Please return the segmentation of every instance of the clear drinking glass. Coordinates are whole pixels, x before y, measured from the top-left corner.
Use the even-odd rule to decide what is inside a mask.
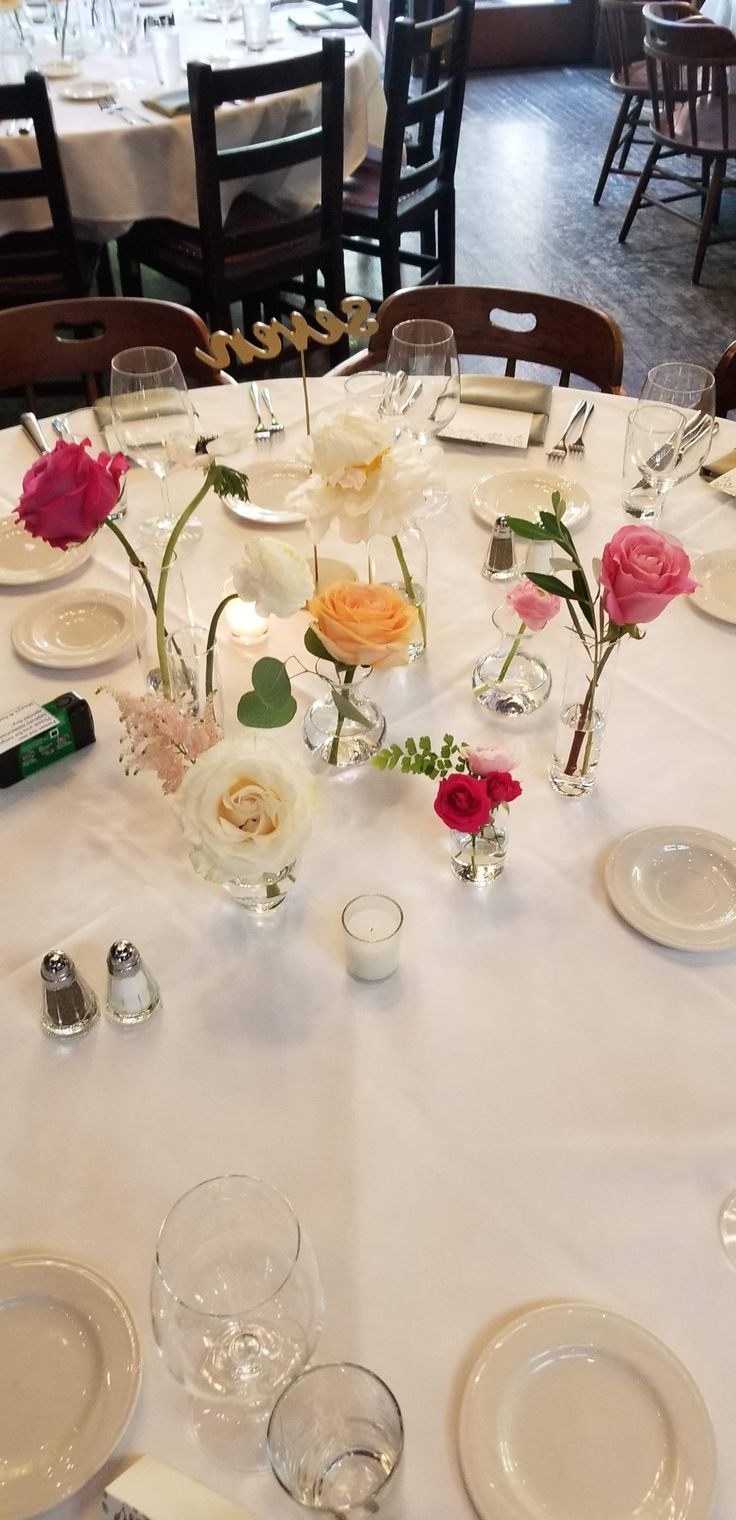
[[[175,354],[164,348],[147,347],[124,350],[112,360],[110,394],[113,424],[120,449],[137,464],[150,470],[161,482],[163,509],[161,515],[141,525],[141,537],[146,549],[152,546],[161,552],[176,522],[169,500],[168,477],[176,462],[175,446],[177,442],[194,442],[196,435],[196,421],[184,378]],[[179,541],[179,549],[198,540],[202,532],[201,521],[191,517]]]
[[[695,474],[708,457],[712,441],[716,399],[714,375],[704,367],[687,363],[674,362],[661,364],[650,369],[641,391],[640,399],[674,406],[683,412],[685,421],[683,444],[677,464],[676,479],[678,483]]]
[[[404,1437],[401,1411],[392,1392],[376,1374],[354,1363],[320,1365],[303,1373],[281,1394],[268,1425],[268,1453],[274,1475],[289,1496],[306,1507],[339,1515],[373,1514],[384,1509],[388,1491],[395,1488],[395,1475],[401,1459]]]
[[[158,1237],[151,1283],[151,1307],[154,1336],[171,1374],[191,1392],[194,1428],[203,1447],[213,1459],[245,1472],[266,1466],[266,1421],[280,1392],[304,1367],[314,1351],[322,1326],[324,1305],[316,1259],[290,1204],[273,1186],[253,1177],[233,1175],[206,1180],[179,1198],[164,1221]]]
[[[363,370],[346,378],[344,383],[345,401],[347,411],[357,411],[377,416],[381,410],[386,386],[386,376],[383,370]]]
[[[453,418],[458,407],[460,390],[458,355],[453,328],[444,323],[432,320],[412,319],[398,324],[392,331],[386,363],[386,378],[381,413],[417,438],[422,446],[432,437],[437,435]],[[424,497],[424,514],[436,513],[450,503],[449,493],[431,490]]]
[[[686,417],[677,407],[656,402],[643,401],[629,414],[625,450],[625,469],[632,467],[638,477],[625,498],[624,509],[628,514],[651,524],[658,522],[665,496],[677,482],[678,463]]]
[[[180,37],[176,28],[166,27],[154,27],[152,35],[152,49],[157,76],[162,88],[172,88],[178,84],[182,75]]]
[[[245,39],[248,50],[257,52],[264,50],[267,44],[269,31],[271,0],[245,0],[242,9]]]

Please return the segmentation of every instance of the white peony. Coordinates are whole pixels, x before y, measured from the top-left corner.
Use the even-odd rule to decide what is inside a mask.
[[[290,545],[274,540],[265,534],[249,533],[245,541],[243,558],[232,568],[233,583],[238,596],[245,602],[255,602],[257,613],[264,618],[272,614],[280,618],[288,618],[304,606],[314,589],[313,572],[304,557]]]
[[[285,758],[268,745],[237,741],[222,741],[200,757],[188,771],[176,795],[174,806],[183,832],[190,845],[190,858],[196,870],[207,879],[220,883],[235,882],[257,884],[264,875],[276,875],[299,857],[309,832],[314,784],[304,767]]]
[[[421,507],[424,493],[432,486],[441,452],[437,444],[426,444],[422,450],[414,439],[403,434],[397,438],[395,424],[361,413],[344,413],[319,427],[311,435],[305,455],[311,467],[310,477],[289,494],[289,503],[306,514],[308,532],[314,543],[320,542],[333,520],[338,524],[342,538],[349,543],[367,542],[375,534],[399,535],[415,512]]]

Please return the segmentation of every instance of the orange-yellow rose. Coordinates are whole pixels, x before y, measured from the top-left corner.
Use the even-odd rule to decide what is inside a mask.
[[[408,646],[416,636],[418,621],[416,608],[405,601],[401,594],[389,586],[356,582],[337,582],[307,603],[318,636],[332,657],[343,666],[390,666],[406,663]]]

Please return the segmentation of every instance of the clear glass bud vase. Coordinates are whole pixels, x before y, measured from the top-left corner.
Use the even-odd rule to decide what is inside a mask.
[[[384,715],[375,703],[365,696],[364,687],[371,674],[371,668],[358,668],[350,681],[325,677],[326,693],[313,703],[305,716],[303,728],[305,742],[309,750],[325,763],[338,769],[367,762],[379,749],[385,733],[386,724]]]
[[[505,866],[508,837],[508,821],[506,811],[502,806],[494,809],[488,824],[474,834],[452,831],[452,847],[451,864],[453,872],[460,880],[478,885],[490,883],[500,875]]]
[[[599,645],[597,649],[593,638],[580,638],[576,633],[571,633],[553,757],[549,775],[552,787],[566,797],[582,797],[593,789],[596,779],[618,657],[618,646]]]
[[[418,626],[416,635],[408,649],[408,661],[413,662],[423,654],[427,641],[427,599],[428,553],[426,540],[419,526],[412,525],[403,530],[400,535],[390,536],[382,535],[371,538],[368,545],[369,565],[369,581],[390,586],[417,608]]]
[[[526,628],[521,634],[519,616],[504,604],[493,614],[492,620],[498,636],[494,648],[480,659],[472,674],[472,687],[475,698],[487,710],[500,717],[519,717],[535,712],[547,701],[551,688],[551,676],[547,664],[529,647],[536,634]]]
[[[237,879],[223,883],[225,891],[242,907],[256,917],[261,919],[271,914],[284,903],[287,893],[295,881],[298,862],[294,861],[277,872],[263,874],[255,883]]]
[[[137,653],[145,687],[149,691],[159,692],[161,688],[161,675],[156,636],[156,619],[148,589],[139,570],[130,565],[130,591],[134,618]],[[165,598],[165,613],[166,631],[193,624],[191,609],[178,558],[175,554],[170,566]],[[146,577],[155,601],[157,595],[161,566],[161,556],[157,558],[151,550],[146,556]]]

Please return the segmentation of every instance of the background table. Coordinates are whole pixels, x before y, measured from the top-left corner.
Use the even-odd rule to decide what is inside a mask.
[[[126,59],[108,49],[87,55],[77,80],[49,83],[50,92],[72,213],[77,229],[102,242],[122,234],[135,220],[164,216],[195,227],[198,221],[191,123],[188,115],[169,119],[141,107],[140,101],[162,91],[155,73],[151,44],[140,38],[136,52]],[[364,32],[346,31],[345,128],[345,173],[350,175],[365,157],[370,145],[381,144],[385,114],[379,54]],[[223,107],[218,114],[218,143],[223,147],[275,137],[288,130],[305,130],[319,121],[319,91],[313,87],[284,95],[247,101],[240,107]],[[294,215],[310,209],[320,198],[319,164],[223,186],[224,211],[249,182],[265,200]],[[282,60],[321,48],[321,36],[303,36],[288,24],[291,7],[276,7],[271,16],[271,41],[263,54],[248,53],[243,45],[232,53],[234,63]],[[115,98],[149,119],[130,125],[117,113],[102,113],[98,103],[68,102],[61,92],[83,79],[110,80]],[[205,58],[222,49],[222,26],[181,17],[182,59]],[[50,226],[47,206],[43,202],[9,203],[0,206],[0,233]],[[37,162],[34,136],[0,136],[0,163],[20,167]],[[118,88],[116,81],[127,76],[146,81],[136,91]],[[239,18],[232,28],[233,38],[241,27]]]
[[[36,1246],[85,1259],[115,1281],[133,1309],[144,1350],[144,1392],[117,1459],[148,1451],[246,1504],[257,1518],[297,1516],[268,1473],[246,1479],[209,1465],[189,1434],[186,1397],[155,1354],[148,1316],[148,1277],[157,1230],[173,1200],[201,1178],[238,1169],[266,1177],[286,1192],[314,1242],[327,1294],[327,1319],[316,1359],[355,1358],[383,1374],[400,1401],[408,1428],[402,1514],[436,1520],[472,1514],[457,1470],[456,1405],[472,1357],[495,1321],[525,1303],[559,1298],[594,1300],[643,1322],[685,1360],[711,1408],[719,1450],[718,1520],[731,1516],[736,1500],[736,1280],[717,1239],[718,1206],[736,1182],[736,1019],[733,955],[683,956],[645,941],[618,919],[607,902],[601,873],[612,840],[638,825],[686,822],[735,836],[733,668],[736,632],[678,601],[639,645],[624,648],[597,791],[582,803],[557,797],[546,783],[566,641],[562,618],[539,638],[556,688],[541,714],[514,732],[489,718],[470,697],[472,664],[492,644],[491,611],[502,595],[479,576],[488,534],[469,514],[470,486],[482,473],[519,466],[520,455],[458,446],[446,453],[455,506],[430,523],[429,650],[419,665],[370,678],[393,739],[424,733],[514,744],[525,794],[511,809],[508,867],[497,885],[477,892],[450,875],[448,834],[432,812],[433,784],[394,774],[321,775],[320,816],[281,921],[260,932],[240,909],[191,871],[172,812],[151,778],[125,779],[118,764],[116,708],[95,690],[103,679],[129,689],[139,679],[135,663],[68,677],[23,665],[9,649],[10,624],[40,591],[0,592],[3,706],[76,687],[93,705],[99,743],[0,796],[4,870],[0,1215],[5,1250]],[[132,1039],[103,1022],[82,1044],[61,1050],[39,1032],[39,959],[52,945],[67,949],[102,994],[106,948],[120,934],[136,941],[162,984],[164,1014]],[[339,913],[350,896],[375,889],[398,897],[406,914],[401,971],[383,985],[353,983],[343,969]],[[599,396],[580,470],[594,504],[578,542],[589,560],[622,521],[620,467],[628,401]],[[664,525],[695,551],[734,544],[734,504],[696,480],[680,487],[668,503]],[[212,608],[245,531],[213,497],[201,510],[208,531],[186,570],[197,614]],[[267,643],[250,655],[221,638],[229,726],[253,656],[300,652],[304,618],[272,625]],[[123,553],[103,529],[77,584],[125,587]],[[251,415],[242,391],[197,393],[203,429]],[[1,490],[13,494],[32,454],[14,429],[0,435]],[[155,485],[132,476],[130,530],[156,503]],[[274,402],[286,419],[300,417],[299,384],[274,383]],[[102,1476],[62,1515],[96,1517]],[[339,400],[341,384],[311,382],[314,410]],[[549,438],[557,438],[574,394],[555,393]],[[297,723],[276,738],[296,758],[305,758]],[[297,679],[300,716],[318,687],[313,678]],[[362,551],[330,542],[325,549],[361,565]],[[718,451],[736,444],[736,426],[722,422]],[[293,455],[302,425],[293,425],[279,447]]]

